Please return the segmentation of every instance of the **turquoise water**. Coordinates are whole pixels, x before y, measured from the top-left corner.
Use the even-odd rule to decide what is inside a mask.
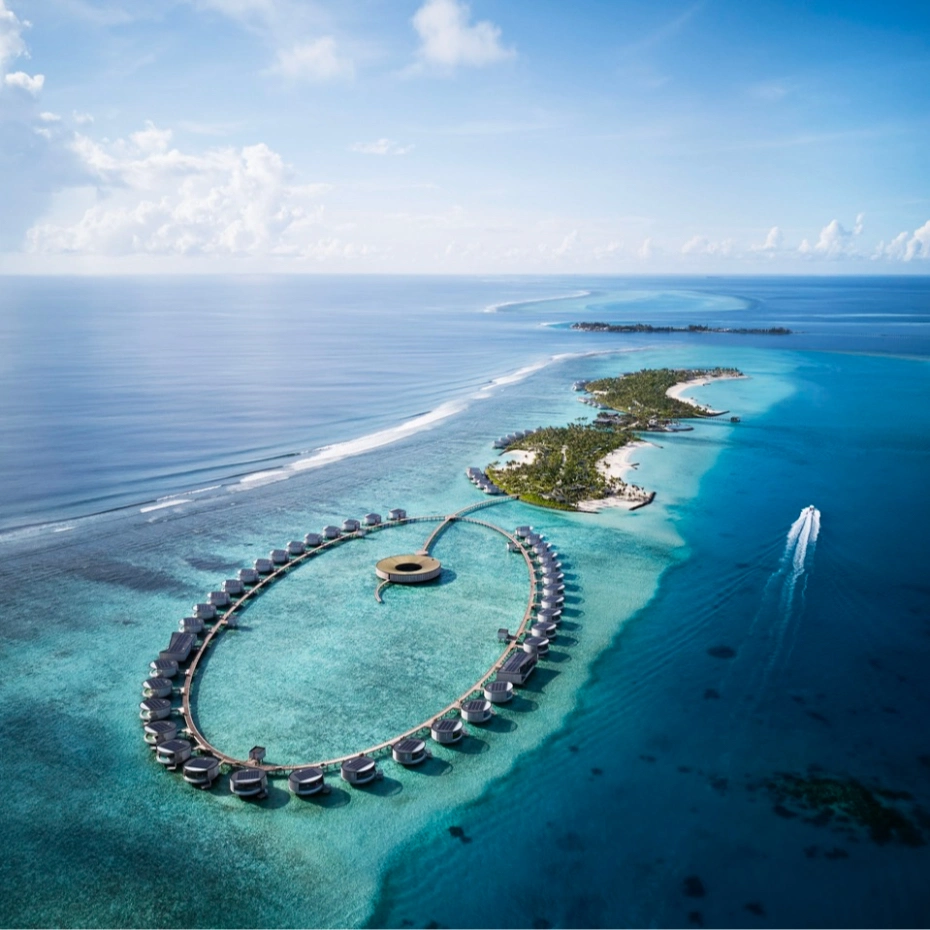
[[[930,620],[923,537],[930,510],[924,483],[930,463],[927,348],[911,314],[926,313],[929,285],[828,282],[744,282],[685,283],[565,282],[565,293],[596,289],[597,295],[482,312],[488,305],[559,292],[549,281],[412,286],[415,322],[453,305],[455,320],[439,326],[420,394],[401,411],[412,418],[451,403],[454,411],[383,445],[338,450],[329,464],[291,470],[281,457],[256,481],[236,478],[250,430],[216,430],[206,455],[210,481],[185,485],[184,429],[125,452],[123,477],[107,485],[107,469],[57,470],[62,494],[46,501],[39,486],[53,466],[20,450],[4,459],[7,494],[33,483],[35,493],[4,509],[6,524],[36,523],[0,536],[4,590],[0,724],[7,795],[0,818],[9,847],[0,869],[4,925],[175,926],[685,926],[917,926],[927,923],[927,848],[873,842],[866,831],[779,814],[763,783],[775,773],[819,771],[912,794],[903,808],[927,836],[926,666]],[[384,762],[385,780],[356,792],[330,776],[334,792],[318,802],[293,800],[278,781],[263,804],[243,804],[222,785],[201,794],[154,764],[140,737],[137,707],[148,663],[192,604],[254,558],[328,523],[401,505],[411,514],[448,513],[481,499],[462,472],[493,457],[489,439],[515,428],[567,421],[586,412],[569,389],[575,379],[662,365],[738,365],[750,378],[698,388],[695,395],[742,418],[704,423],[638,451],[635,481],[657,491],[656,503],[635,513],[562,514],[504,502],[477,515],[507,529],[530,522],[550,538],[566,562],[566,617],[553,653],[514,702],[457,747],[432,746],[435,759],[417,771]],[[197,719],[226,751],[267,745],[270,759],[353,751],[429,716],[475,680],[499,652],[496,628],[519,623],[526,597],[526,571],[495,533],[454,525],[435,548],[447,572],[442,584],[374,596],[376,558],[418,548],[434,523],[386,530],[313,558],[255,601],[237,632],[224,635],[197,681]],[[284,405],[267,425],[266,449],[316,450],[398,425],[394,367],[335,392],[356,417],[354,431],[328,408],[304,422]],[[797,341],[594,337],[539,324],[591,317],[592,299],[601,318],[765,321],[809,320]],[[808,503],[822,511],[822,529],[795,569],[790,529]],[[107,462],[106,433],[72,426],[87,461]],[[90,517],[83,502],[111,493],[130,507]],[[319,361],[302,384],[311,413],[328,366]],[[258,410],[273,407],[278,377],[255,381]],[[52,430],[58,410],[32,431]],[[55,304],[43,288],[29,299]]]

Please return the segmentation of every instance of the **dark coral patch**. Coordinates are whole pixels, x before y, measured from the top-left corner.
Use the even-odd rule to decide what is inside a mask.
[[[735,657],[736,652],[733,648],[723,645],[709,648],[706,653],[715,658],[728,659]]]
[[[693,897],[705,897],[706,890],[700,877],[696,875],[692,875],[685,878],[683,882],[683,892],[686,896]]]

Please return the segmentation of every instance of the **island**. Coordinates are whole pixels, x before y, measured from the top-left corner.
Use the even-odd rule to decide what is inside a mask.
[[[681,396],[688,388],[720,379],[745,377],[739,370],[731,368],[695,369],[670,369],[665,368],[626,373],[618,377],[575,383],[575,389],[585,392],[584,400],[602,409],[594,422],[580,419],[565,426],[540,428],[515,440],[504,448],[509,460],[492,462],[486,469],[487,477],[502,491],[533,504],[556,509],[595,512],[606,505],[633,510],[652,502],[656,494],[624,480],[625,473],[637,466],[629,459],[644,443],[638,434],[652,432],[674,432],[682,428],[680,420],[717,416],[729,411],[716,411]]]
[[[589,332],[634,333],[659,334],[670,333],[716,333],[746,335],[772,335],[777,336],[792,335],[793,331],[784,327],[758,328],[746,328],[712,327],[694,324],[686,326],[658,326],[642,323],[631,323],[615,324],[603,322],[578,322],[571,325],[571,329]]]

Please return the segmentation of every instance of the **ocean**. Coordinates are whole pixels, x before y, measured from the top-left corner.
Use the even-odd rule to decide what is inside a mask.
[[[930,918],[930,748],[926,735],[930,609],[925,536],[930,520],[930,278],[597,278],[322,277],[0,279],[0,578],[7,598],[0,625],[4,858],[0,862],[0,922],[5,926],[925,926]],[[351,789],[330,773],[331,795],[298,801],[274,778],[268,800],[247,804],[230,795],[226,778],[201,793],[157,765],[143,742],[137,710],[148,666],[192,604],[261,555],[328,524],[401,506],[411,515],[447,514],[482,500],[463,470],[494,460],[493,438],[514,430],[591,416],[571,389],[573,381],[656,367],[737,366],[749,377],[694,389],[695,398],[731,413],[637,450],[634,480],[657,494],[646,509],[574,515],[503,501],[478,514],[504,529],[531,523],[558,549],[566,574],[565,617],[549,658],[497,717],[415,770],[379,758],[385,777],[369,789]],[[264,593],[211,651],[193,685],[198,725],[231,755],[261,743],[280,764],[355,752],[428,718],[477,680],[498,655],[497,629],[518,624],[526,599],[526,572],[495,533],[457,523],[436,544],[445,571],[439,584],[374,596],[376,560],[420,547],[434,523],[388,528],[315,557]],[[569,329],[577,321],[790,329],[793,336],[586,333]]]

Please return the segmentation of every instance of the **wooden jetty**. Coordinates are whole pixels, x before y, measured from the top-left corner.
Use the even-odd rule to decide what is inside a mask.
[[[522,648],[519,638],[526,630],[534,610],[538,585],[535,566],[530,553],[520,544],[516,537],[494,524],[467,515],[476,511],[517,498],[513,496],[503,496],[471,505],[449,515],[431,515],[407,518],[364,528],[327,541],[292,558],[261,579],[229,605],[206,634],[201,648],[197,651],[185,673],[181,711],[187,729],[200,752],[208,754],[231,766],[248,766],[272,773],[284,774],[298,769],[316,766],[326,771],[341,766],[342,762],[362,754],[369,756],[388,750],[397,742],[429,730],[433,722],[458,710],[463,702],[481,689],[515,651]],[[191,703],[194,679],[200,661],[215,638],[226,629],[235,625],[235,614],[259,594],[294,568],[320,552],[372,532],[379,532],[392,526],[416,522],[439,522],[438,526],[431,532],[420,552],[426,555],[442,533],[455,522],[464,522],[484,527],[500,534],[520,552],[526,563],[529,579],[529,596],[521,623],[494,664],[471,686],[441,710],[409,729],[375,745],[335,758],[281,765],[257,763],[252,760],[238,758],[224,753],[210,742],[197,725]],[[383,582],[376,589],[375,598],[381,601],[381,592],[388,582]]]

